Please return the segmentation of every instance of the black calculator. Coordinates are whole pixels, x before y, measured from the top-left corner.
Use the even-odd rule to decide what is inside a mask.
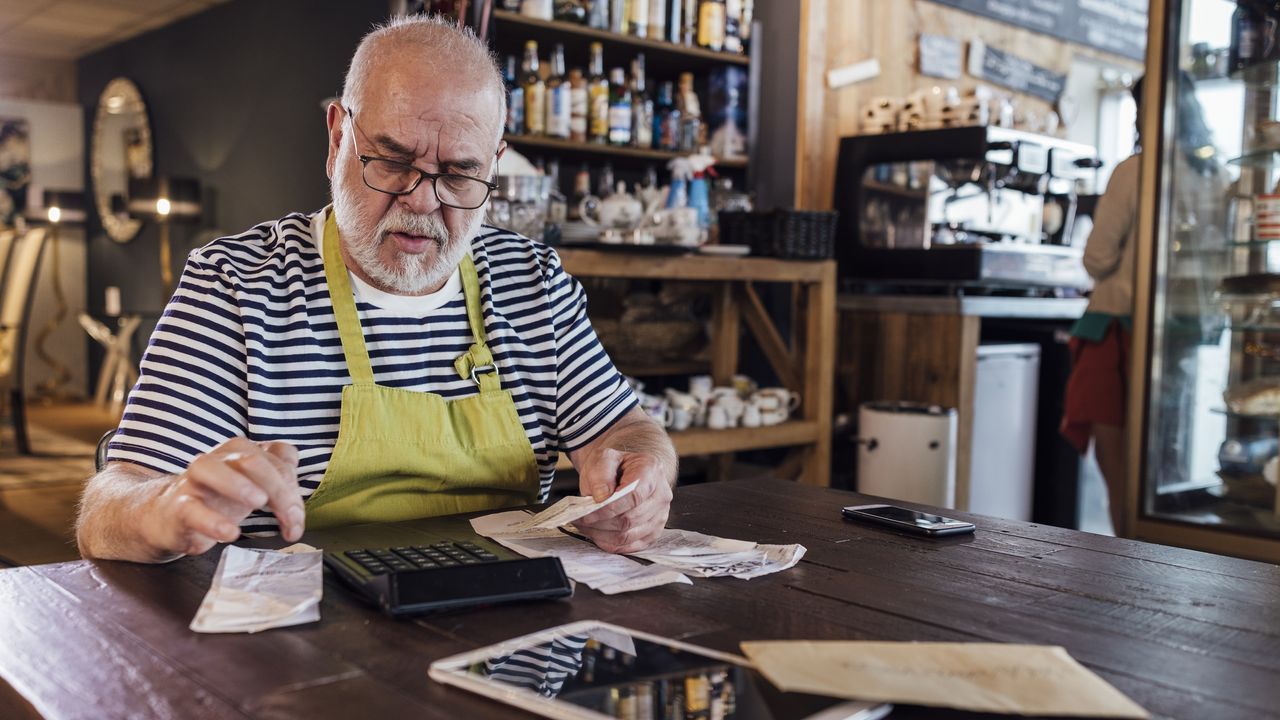
[[[557,557],[524,558],[479,538],[434,541],[422,544],[408,544],[382,548],[360,548],[325,552],[324,562],[337,576],[388,615],[400,617],[519,601],[566,597],[572,594],[572,587]]]

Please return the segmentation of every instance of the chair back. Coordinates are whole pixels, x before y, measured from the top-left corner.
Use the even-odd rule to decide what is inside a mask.
[[[5,273],[16,236],[16,232],[12,230],[0,231],[0,296],[2,296],[5,286]]]
[[[36,281],[46,243],[47,233],[45,228],[35,228],[25,232],[15,243],[10,253],[3,289],[0,293],[0,379],[13,379],[12,386],[20,388],[26,332],[36,287]]]
[[[96,447],[95,454],[95,472],[101,472],[106,465],[108,448],[110,442],[117,430],[113,429],[105,432],[99,440]]]

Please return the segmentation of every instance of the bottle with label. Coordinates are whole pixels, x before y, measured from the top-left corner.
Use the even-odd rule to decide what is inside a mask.
[[[589,107],[587,82],[580,68],[575,68],[569,72],[570,122],[570,139],[576,142],[586,142],[589,119]]]
[[[522,0],[520,11],[522,15],[543,20],[552,20],[553,16],[553,0]]]
[[[1263,28],[1263,19],[1250,2],[1240,2],[1232,15],[1231,28],[1231,39],[1228,54],[1228,66],[1230,71],[1239,71],[1260,60]]]
[[[653,133],[654,101],[647,91],[645,72],[645,58],[643,54],[638,54],[632,65],[633,84],[632,89],[632,142],[635,147],[646,149],[653,148]]]
[[[697,28],[697,45],[719,52],[723,49],[725,30],[725,9],[724,0],[701,0],[698,17]]]
[[[590,195],[590,172],[587,164],[583,163],[580,168],[575,177],[574,188],[567,210],[567,216],[569,220],[576,221],[581,220],[580,210],[579,208],[583,200]]]
[[[519,83],[517,75],[517,62],[515,56],[507,56],[504,78],[507,90],[507,110],[506,133],[519,135],[525,132],[524,114],[525,110],[523,87]]]
[[[550,187],[548,199],[547,218],[547,224],[554,226],[556,239],[558,239],[559,227],[567,220],[567,200],[560,188],[560,165],[558,160],[552,159],[547,164],[547,175],[550,180]]]
[[[551,74],[546,83],[546,120],[545,127],[547,135],[554,138],[565,139],[570,138],[571,112],[570,87],[564,74],[565,63],[563,45],[557,43],[553,51]]]
[[[536,136],[544,135],[546,131],[545,122],[546,117],[545,84],[540,75],[536,41],[526,41],[524,58],[522,66],[522,83],[525,105],[525,134]]]
[[[675,104],[674,84],[669,81],[662,83],[659,87],[655,113],[654,143],[660,150],[675,151],[679,149],[679,142],[681,122],[681,114]]]
[[[725,0],[724,34],[723,39],[723,49],[728,52],[739,53],[743,52],[742,36],[743,0]]]
[[[597,197],[603,199],[613,194],[614,190],[614,173],[611,163],[606,163],[602,169],[597,184]]]
[[[632,136],[632,94],[627,80],[625,71],[621,68],[614,68],[611,73],[609,103],[609,143],[616,146],[626,146],[631,144]]]
[[[687,46],[693,46],[697,40],[698,24],[698,6],[699,0],[682,0],[682,12],[683,16],[682,27],[681,43]]]
[[[684,0],[664,0],[664,4],[666,8],[666,30],[665,39],[669,42],[679,44],[681,40],[683,28],[683,12]]]
[[[628,17],[626,0],[610,0],[609,25],[609,30],[615,33],[624,34],[626,30]]]
[[[648,38],[649,14],[649,4],[650,0],[628,0],[629,11],[628,20],[628,33],[637,37]]]
[[[648,0],[649,4],[648,17],[648,38],[656,40],[662,40],[666,39],[666,29],[667,24],[666,17],[668,0]]]
[[[588,11],[581,0],[556,0],[554,10],[554,16],[555,20],[563,22],[568,22],[576,24],[586,24],[588,17]]]
[[[677,107],[680,112],[680,132],[678,144],[678,151],[689,152],[696,151],[701,144],[702,128],[702,121],[699,100],[693,86],[693,73],[681,73],[679,80],[677,99]]]
[[[589,138],[592,143],[607,143],[609,138],[609,81],[604,75],[603,51],[601,43],[596,42],[591,44],[591,54],[588,84],[589,116]]]
[[[587,23],[589,27],[594,29],[605,30],[609,29],[609,16],[610,0],[587,0],[590,4]]]

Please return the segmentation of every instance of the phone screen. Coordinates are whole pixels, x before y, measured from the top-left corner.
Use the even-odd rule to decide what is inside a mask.
[[[908,524],[928,528],[940,524],[953,523],[957,521],[941,516],[929,514],[893,506],[881,506],[883,507],[860,508],[855,512],[866,515],[870,515]]]

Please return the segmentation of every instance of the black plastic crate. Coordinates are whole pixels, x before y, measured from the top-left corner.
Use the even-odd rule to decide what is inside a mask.
[[[837,213],[829,211],[806,211],[791,209],[778,209],[771,211],[741,212],[719,212],[720,240],[722,244],[750,245],[753,255],[792,259],[816,260],[833,258]]]

